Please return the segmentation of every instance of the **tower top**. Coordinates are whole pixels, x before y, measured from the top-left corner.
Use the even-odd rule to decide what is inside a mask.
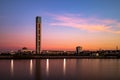
[[[41,17],[40,16],[36,16],[36,23],[41,23]]]

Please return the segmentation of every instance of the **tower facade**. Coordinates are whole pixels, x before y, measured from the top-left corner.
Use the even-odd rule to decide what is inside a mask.
[[[40,54],[41,52],[41,17],[37,16],[36,19],[36,54]]]

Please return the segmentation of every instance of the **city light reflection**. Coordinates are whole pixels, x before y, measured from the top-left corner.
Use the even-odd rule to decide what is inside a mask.
[[[12,77],[14,73],[14,63],[12,59],[11,61],[11,73]]]
[[[30,61],[30,75],[32,75],[33,69],[33,63],[31,59]]]
[[[46,64],[46,73],[48,77],[49,74],[49,59],[47,59]]]
[[[65,76],[66,72],[66,59],[64,59],[63,62],[63,73]]]

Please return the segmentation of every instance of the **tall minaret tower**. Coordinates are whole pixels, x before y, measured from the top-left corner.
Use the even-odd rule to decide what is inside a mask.
[[[40,54],[41,52],[41,17],[37,16],[36,19],[36,54]]]

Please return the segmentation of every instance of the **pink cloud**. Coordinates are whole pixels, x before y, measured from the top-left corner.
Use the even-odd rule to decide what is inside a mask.
[[[78,15],[72,14],[70,15],[69,13],[68,15],[66,14],[64,15],[51,15],[51,16],[54,21],[55,22],[51,22],[50,25],[53,26],[59,26],[70,27],[77,28],[83,30],[95,32],[98,31],[107,32],[116,33],[120,33],[120,22],[119,22],[115,20],[109,19],[105,19],[93,18],[95,17],[91,18],[93,17],[88,18],[84,18]]]

